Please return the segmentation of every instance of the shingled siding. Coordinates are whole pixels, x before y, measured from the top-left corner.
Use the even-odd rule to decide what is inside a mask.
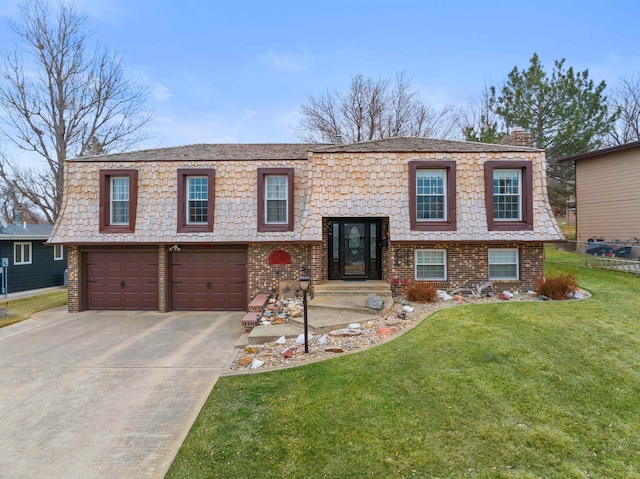
[[[386,265],[390,281],[397,277],[398,281],[398,286],[392,286],[393,296],[400,296],[403,292],[403,284],[415,282],[415,262],[414,257],[416,249],[447,249],[447,281],[435,281],[438,288],[449,291],[457,288],[474,286],[488,281],[488,249],[499,248],[517,248],[519,252],[519,269],[520,279],[516,281],[493,281],[494,289],[509,289],[525,291],[533,288],[533,283],[543,275],[543,262],[544,256],[542,243],[502,244],[409,243],[391,243],[389,250],[389,261]]]

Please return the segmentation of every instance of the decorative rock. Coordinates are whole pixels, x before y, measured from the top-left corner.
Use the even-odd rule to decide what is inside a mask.
[[[504,292],[500,292],[497,297],[500,299],[505,300],[509,300],[509,296],[505,295]]]
[[[537,293],[534,291],[530,290],[526,292],[528,293],[526,294],[533,296],[535,296]]]
[[[400,319],[406,319],[406,312],[404,311],[399,311],[398,310],[397,315]]]
[[[334,353],[340,353],[344,352],[344,349],[342,348],[336,347],[333,347],[329,348],[325,348],[326,353],[327,352]]]
[[[367,321],[365,324],[365,328],[368,329],[372,329],[374,327],[375,323],[374,321]]]
[[[259,345],[247,345],[246,347],[245,345],[244,351],[249,354],[255,354],[260,352],[263,350],[263,346]]]
[[[438,298],[445,301],[448,301],[453,299],[453,297],[444,291],[441,290],[437,290],[436,295],[437,293]]]
[[[581,292],[577,290],[575,292],[574,290],[573,297],[575,299],[584,299],[584,294]]]
[[[281,345],[286,344],[286,339],[284,335],[283,335],[275,341],[276,343]]]
[[[365,307],[376,310],[382,310],[385,304],[384,300],[377,295],[375,294],[371,294],[366,297],[366,298],[364,303]]]
[[[266,311],[263,316],[266,318],[270,318],[271,317],[273,313],[270,311]]]
[[[544,295],[540,295],[538,298],[539,300],[544,301],[550,301],[550,298],[549,297]]]
[[[358,323],[352,323],[348,325],[348,329],[361,329],[362,326]]]
[[[264,361],[256,359],[254,359],[251,364],[251,369],[257,369],[261,367],[264,363]]]
[[[401,302],[402,305],[404,306],[408,306],[410,304],[408,300],[404,299]]]
[[[305,338],[304,334],[300,334],[296,339],[296,343],[297,345],[301,345],[305,343]]]
[[[246,356],[239,360],[239,365],[243,367],[248,366],[253,360],[251,357],[247,356]]]
[[[403,310],[409,313],[413,313],[414,312],[414,308],[410,306],[406,305],[403,308]]]
[[[392,328],[388,327],[381,327],[377,332],[377,334],[383,336],[387,335],[391,335],[395,333],[395,332]]]
[[[355,330],[346,328],[343,329],[335,330],[329,332],[328,334],[331,336],[354,336],[361,335],[363,331],[359,330]]]
[[[286,358],[291,358],[293,355],[294,348],[290,348],[292,347],[288,348],[287,348],[281,352],[281,355]]]
[[[514,294],[513,294],[510,292],[506,290],[501,293],[508,298],[513,298]]]
[[[328,340],[326,333],[319,338],[318,343],[320,346],[324,346],[327,344]]]

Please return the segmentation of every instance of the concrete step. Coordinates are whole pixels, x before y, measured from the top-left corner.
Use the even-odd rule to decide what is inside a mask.
[[[390,285],[384,281],[324,281],[314,285],[314,296],[319,296],[325,294],[368,294],[391,293]]]
[[[391,294],[386,295],[380,294],[377,295],[386,302],[382,312],[365,307],[364,302],[368,294],[353,295],[335,294],[328,294],[320,296],[315,296],[313,300],[309,302],[309,311],[322,311],[326,313],[332,312],[336,314],[343,312],[346,313],[351,312],[361,314],[375,315],[383,313],[393,305],[393,299]]]

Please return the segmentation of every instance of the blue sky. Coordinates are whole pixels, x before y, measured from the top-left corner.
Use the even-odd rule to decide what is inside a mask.
[[[525,69],[535,51],[548,69],[561,57],[578,70],[589,69],[592,79],[614,85],[620,77],[640,73],[640,35],[636,26],[640,15],[640,1],[614,1],[398,0],[231,1],[205,0],[72,0],[75,5],[88,12],[97,39],[123,55],[128,69],[151,85],[150,107],[156,115],[148,130],[155,136],[140,147],[170,146],[197,143],[236,142],[299,142],[294,126],[298,123],[300,106],[305,103],[308,93],[319,94],[328,88],[345,90],[355,74],[393,79],[398,71],[405,71],[425,102],[438,109],[446,105],[463,105],[481,92],[485,83],[501,84],[514,66]],[[11,45],[5,22],[17,16],[17,0],[0,0],[0,49]]]

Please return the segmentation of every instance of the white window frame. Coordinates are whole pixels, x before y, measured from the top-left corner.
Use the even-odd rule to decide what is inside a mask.
[[[33,251],[31,242],[14,242],[14,265],[25,265],[32,264],[32,255]],[[25,255],[25,250],[28,251],[28,261],[24,261]],[[18,246],[20,249],[20,261],[17,261],[18,256],[17,251],[18,253]]]
[[[265,180],[264,189],[264,218],[265,224],[289,224],[289,205],[288,203],[289,199],[288,194],[289,196],[289,177],[286,175],[265,175],[264,182]],[[270,201],[284,201],[284,207],[285,217],[283,221],[274,221],[269,219],[269,210],[268,206]],[[270,198],[269,193],[269,181],[272,179],[284,179],[284,189],[282,197],[274,197]]]
[[[416,171],[416,222],[439,222],[448,221],[448,169],[442,168],[418,168]],[[438,197],[442,196],[442,218],[419,218],[418,215],[419,209],[418,202],[418,198],[423,197]],[[430,174],[437,173],[442,175],[443,182],[442,186],[443,190],[441,194],[432,193],[424,194],[420,194],[419,181],[421,175]]]
[[[55,244],[53,250],[54,257],[54,261],[59,261],[64,259],[64,246],[61,244]]]
[[[414,253],[414,277],[416,281],[446,281],[448,276],[447,265],[447,249],[417,249]],[[443,277],[432,277],[426,276],[421,278],[418,273],[418,266],[435,266],[443,266]],[[442,263],[419,263],[419,257],[422,253],[442,253]]]
[[[519,248],[495,248],[493,249],[488,249],[488,276],[489,280],[519,280]],[[515,266],[515,276],[507,276],[491,275],[491,265],[511,265]],[[492,263],[492,253],[497,253],[500,252],[500,253],[507,252],[515,252],[515,263],[511,262],[496,262],[494,257]]]
[[[191,225],[207,225],[209,220],[208,215],[208,204],[209,200],[208,196],[209,180],[208,176],[204,175],[190,175],[186,177],[186,196],[185,200],[186,216],[186,224]],[[204,208],[206,219],[203,221],[191,221],[190,206],[191,202],[198,202],[203,201],[206,203]],[[204,198],[196,198],[192,197],[192,186],[191,181],[197,179],[205,179]]]
[[[109,220],[111,225],[120,226],[128,226],[130,222],[129,214],[130,198],[130,176],[111,176],[109,180],[110,182],[110,199],[109,197],[110,216]],[[126,199],[114,197],[114,182],[117,180],[122,180],[126,178],[126,189],[122,191],[126,192]],[[127,221],[115,221],[115,210],[114,206],[117,203],[121,203],[126,204],[125,212],[126,212]]]
[[[523,202],[523,196],[522,169],[514,168],[495,168],[493,171],[493,182],[495,184],[496,174],[507,172],[517,174],[517,193],[496,193],[494,184],[492,187],[494,190],[493,194],[494,204],[493,221],[497,222],[508,221],[512,222],[515,221],[522,221],[523,214],[522,210]],[[509,197],[517,197],[518,209],[518,215],[514,218],[497,218],[495,215],[496,212],[495,207],[497,198],[506,198]]]

